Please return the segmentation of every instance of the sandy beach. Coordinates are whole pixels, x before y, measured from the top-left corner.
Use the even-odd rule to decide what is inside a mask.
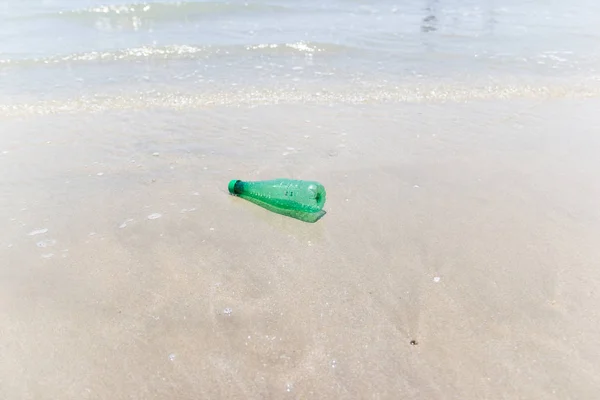
[[[514,99],[451,103],[400,103],[326,106],[278,105],[247,107],[212,107],[178,111],[158,109],[5,118],[1,119],[0,175],[3,191],[0,201],[0,399],[594,399],[600,391],[600,247],[600,157],[600,102],[594,98]],[[274,214],[226,193],[229,179],[259,180],[279,177],[318,180],[327,188],[326,216],[312,225]]]

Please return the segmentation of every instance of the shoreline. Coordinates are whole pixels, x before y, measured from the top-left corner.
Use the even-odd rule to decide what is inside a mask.
[[[10,118],[40,115],[90,113],[117,111],[138,111],[148,109],[171,110],[175,112],[216,107],[249,107],[279,105],[293,105],[310,106],[398,104],[429,104],[462,103],[484,101],[506,101],[535,99],[540,100],[590,98],[600,97],[600,76],[557,76],[531,80],[525,76],[503,76],[483,78],[472,77],[464,80],[415,78],[395,81],[372,81],[354,78],[351,84],[337,80],[307,83],[282,82],[269,85],[172,85],[143,89],[144,85],[126,85],[107,91],[82,90],[65,93],[40,100],[27,95],[12,96],[6,99],[0,98],[0,118]]]

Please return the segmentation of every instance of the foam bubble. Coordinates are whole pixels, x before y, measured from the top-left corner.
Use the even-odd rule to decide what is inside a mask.
[[[49,230],[46,228],[41,228],[43,229],[38,229],[34,230],[28,234],[30,235],[28,236],[34,236],[47,233]]]
[[[162,214],[158,213],[155,213],[148,215],[147,219],[152,220],[154,220],[162,217]]]
[[[125,226],[126,228],[128,223],[133,222],[133,219],[127,219],[118,227],[121,229],[125,228]]]

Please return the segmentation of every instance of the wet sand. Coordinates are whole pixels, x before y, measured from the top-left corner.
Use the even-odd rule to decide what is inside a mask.
[[[217,107],[178,111],[154,109],[4,118],[0,120],[0,340],[0,399],[369,399],[593,399],[600,390],[600,247],[600,120],[598,99],[541,99],[486,100],[463,104],[384,104],[336,106],[277,105],[253,107]],[[229,179],[267,179],[278,177],[319,180],[327,188],[326,216],[313,225],[274,214],[226,193]]]

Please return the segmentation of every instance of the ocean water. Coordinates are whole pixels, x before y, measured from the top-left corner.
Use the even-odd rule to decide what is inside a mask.
[[[43,113],[70,110],[140,107],[156,104],[180,108],[217,104],[339,101],[358,102],[384,100],[461,99],[532,95],[596,94],[600,62],[600,3],[593,1],[442,0],[374,1],[345,0],[292,2],[288,0],[164,1],[132,2],[109,0],[4,0],[0,2],[0,114]]]

